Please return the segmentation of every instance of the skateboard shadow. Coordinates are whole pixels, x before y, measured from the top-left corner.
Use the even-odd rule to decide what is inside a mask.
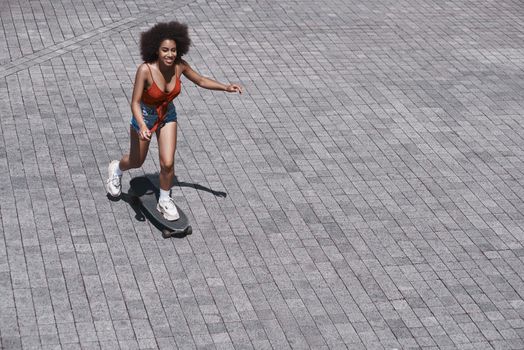
[[[133,209],[135,213],[135,219],[138,221],[145,221],[146,219],[138,201],[137,202],[136,197],[135,197],[127,193],[122,192],[120,197],[118,198],[120,199],[127,203]]]

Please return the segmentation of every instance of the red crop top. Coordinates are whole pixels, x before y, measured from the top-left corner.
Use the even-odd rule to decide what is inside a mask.
[[[156,106],[156,110],[158,115],[158,119],[153,126],[150,131],[154,132],[162,122],[165,117],[168,108],[168,104],[181,93],[181,82],[178,76],[175,67],[175,71],[176,81],[175,86],[170,92],[166,92],[159,88],[154,79],[152,74],[151,69],[147,63],[146,64],[149,69],[153,83],[148,89],[143,92],[142,97],[142,102],[148,105]]]

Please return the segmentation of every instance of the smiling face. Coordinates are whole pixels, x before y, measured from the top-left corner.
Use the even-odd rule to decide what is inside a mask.
[[[161,42],[158,51],[158,59],[159,63],[169,66],[173,65],[176,57],[177,52],[176,47],[176,43],[175,41],[170,39],[166,39]]]

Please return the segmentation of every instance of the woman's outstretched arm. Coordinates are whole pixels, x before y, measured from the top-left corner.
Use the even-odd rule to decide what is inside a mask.
[[[242,93],[242,86],[235,84],[224,84],[209,78],[205,77],[201,75],[191,68],[187,62],[183,61],[182,66],[183,69],[182,74],[187,78],[198,86],[206,89],[230,92],[235,92]]]

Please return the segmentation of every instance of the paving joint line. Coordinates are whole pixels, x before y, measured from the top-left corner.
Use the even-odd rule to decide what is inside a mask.
[[[15,62],[11,62],[4,65],[0,66],[0,78],[4,78],[35,65],[40,64],[51,59],[73,51],[86,46],[96,40],[99,40],[113,34],[115,30],[118,32],[131,28],[158,16],[166,14],[166,10],[156,10],[149,14],[138,18],[135,16],[127,17],[102,27],[97,28],[70,39],[65,40],[61,42],[45,48],[34,53],[18,58]],[[187,0],[182,3],[174,7],[173,10],[178,10],[196,0]]]

